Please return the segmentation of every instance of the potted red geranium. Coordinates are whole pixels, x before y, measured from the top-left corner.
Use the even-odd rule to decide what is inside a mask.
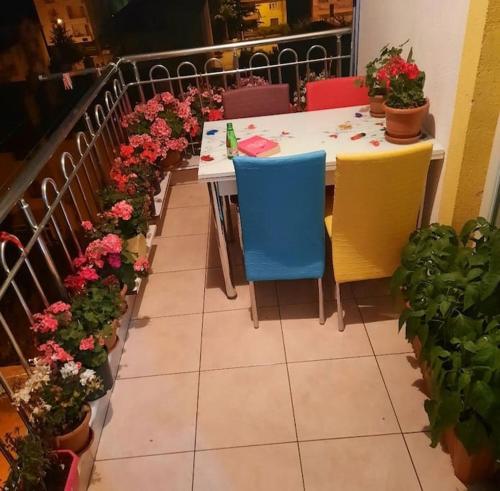
[[[425,73],[413,62],[412,55],[411,49],[406,61],[399,55],[390,58],[387,63],[376,72],[376,81],[387,88],[387,95],[384,105],[386,117],[386,139],[392,143],[403,144],[413,143],[420,140],[422,124],[429,107],[429,101],[424,96],[423,89],[425,81]]]

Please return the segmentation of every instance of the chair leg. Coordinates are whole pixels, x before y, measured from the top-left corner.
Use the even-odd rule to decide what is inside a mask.
[[[226,230],[226,234],[228,242],[233,242],[234,238],[233,226],[231,212],[231,204],[229,196],[224,196],[224,204],[223,208],[224,212],[224,218]]]
[[[345,327],[343,313],[340,290],[340,285],[337,281],[336,284],[336,301],[337,305],[338,325],[338,330],[340,331],[344,331]]]
[[[253,322],[256,329],[259,327],[256,299],[255,290],[255,285],[253,281],[250,281],[249,283],[251,302],[251,309]]]
[[[323,287],[322,278],[318,278],[318,284],[319,306],[319,322],[321,325],[325,324],[324,298]]]

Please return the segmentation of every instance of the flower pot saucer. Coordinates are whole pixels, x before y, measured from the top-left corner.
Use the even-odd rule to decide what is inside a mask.
[[[118,344],[120,339],[119,340],[119,336],[116,336],[116,338],[115,342],[112,347],[109,348],[108,351],[110,353],[115,349]]]
[[[89,439],[87,443],[77,454],[80,458],[86,451],[88,451],[93,443],[94,439],[94,432],[92,428],[90,428],[89,431]]]
[[[417,136],[406,138],[404,138],[393,136],[389,134],[385,130],[385,138],[388,142],[401,145],[408,144],[416,143],[417,142],[421,139],[422,135],[420,131]]]
[[[371,109],[370,111],[370,116],[376,118],[384,118],[385,116],[385,112],[373,112]]]

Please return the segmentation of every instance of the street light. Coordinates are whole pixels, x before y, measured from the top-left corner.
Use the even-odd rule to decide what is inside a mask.
[[[57,17],[56,22],[58,25],[62,25],[64,21],[63,20],[62,18],[58,18]]]

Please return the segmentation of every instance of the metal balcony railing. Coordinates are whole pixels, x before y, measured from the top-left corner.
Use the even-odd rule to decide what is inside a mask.
[[[0,261],[4,274],[0,284],[0,365],[20,364],[29,372],[28,358],[33,354],[26,339],[31,339],[28,329],[35,313],[51,303],[67,295],[62,279],[73,267],[71,259],[84,249],[85,243],[80,225],[83,220],[93,220],[100,209],[98,190],[107,184],[109,170],[119,151],[120,144],[126,142],[128,136],[120,121],[138,101],[143,101],[159,91],[169,90],[182,99],[188,86],[207,87],[218,84],[225,87],[238,86],[243,77],[262,76],[269,83],[289,82],[292,94],[301,92],[301,80],[313,71],[337,76],[353,74],[355,63],[352,46],[354,37],[349,27],[320,32],[248,41],[200,48],[127,56],[106,67],[90,89],[73,108],[62,123],[23,166],[22,170],[0,198],[0,230],[10,233],[0,235]],[[192,141],[191,162],[195,166],[197,142]],[[45,78],[53,78],[61,75],[52,75]]]

